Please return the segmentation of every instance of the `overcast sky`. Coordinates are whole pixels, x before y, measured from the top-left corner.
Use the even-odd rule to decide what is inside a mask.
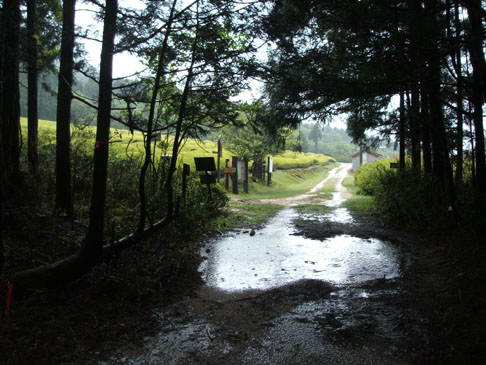
[[[119,78],[127,77],[144,70],[144,66],[138,61],[136,57],[127,52],[118,53],[114,56],[113,65],[113,78]],[[78,2],[76,6],[76,25],[80,26],[84,29],[98,32],[97,38],[101,40],[102,30],[102,23],[96,21],[94,17],[97,7],[91,4],[86,4]],[[101,49],[101,43],[93,40],[81,40],[87,52],[87,61],[98,70],[99,66]],[[260,90],[262,84],[256,81],[251,83],[251,90],[244,91],[241,95],[241,100],[249,101],[257,98],[261,95]],[[331,126],[346,129],[345,116],[335,116],[330,123]],[[120,6],[143,7],[143,3],[138,0],[119,0]]]

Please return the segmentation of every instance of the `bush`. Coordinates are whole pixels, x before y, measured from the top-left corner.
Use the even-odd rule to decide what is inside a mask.
[[[439,227],[450,222],[451,214],[448,210],[447,199],[437,187],[441,185],[434,176],[413,170],[409,168],[401,170],[389,169],[390,163],[396,161],[388,158],[361,166],[355,174],[355,183],[358,188],[358,193],[373,196],[376,209],[381,219],[390,224],[410,229],[421,230],[433,227]]]
[[[419,230],[442,226],[448,222],[451,217],[446,203],[447,199],[437,188],[440,184],[432,175],[426,174],[409,169],[395,171],[382,169],[377,176],[377,184],[374,190],[374,197],[377,210],[384,220],[391,224],[410,229]]]
[[[315,165],[326,164],[332,162],[336,161],[331,157],[320,154],[312,153],[308,152],[308,153],[289,151],[286,151],[282,153],[274,156],[274,169],[306,168]]]
[[[185,223],[197,224],[200,223],[204,224],[207,220],[218,216],[223,208],[226,207],[229,201],[229,197],[225,191],[220,185],[216,184],[211,185],[211,200],[209,197],[209,193],[206,185],[201,185],[199,178],[193,178],[188,181],[186,204],[182,211]]]
[[[379,179],[381,174],[385,172],[390,170],[390,162],[396,162],[396,160],[391,158],[385,158],[380,160],[360,166],[355,174],[355,183],[358,189],[358,193],[366,195],[375,195],[375,190],[379,183]]]

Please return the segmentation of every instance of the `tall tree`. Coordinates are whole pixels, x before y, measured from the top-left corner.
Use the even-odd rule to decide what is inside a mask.
[[[309,139],[310,139],[314,142],[315,152],[316,154],[319,140],[322,139],[322,133],[320,129],[319,124],[316,122],[313,126],[310,133],[309,134]]]
[[[55,203],[56,209],[70,217],[73,215],[73,209],[70,153],[71,149],[70,132],[71,110],[74,56],[75,26],[75,6],[76,0],[63,0],[63,19],[60,64],[58,80],[57,117],[56,140],[56,199]]]
[[[0,272],[3,268],[4,262],[3,231],[3,218],[6,201],[18,181],[19,173],[20,145],[19,147],[19,118],[20,116],[18,71],[19,73],[19,43],[20,13],[20,2],[17,0],[4,0],[2,10],[0,43],[1,47],[0,64]]]
[[[483,103],[486,96],[486,74],[485,57],[483,47],[484,37],[483,22],[481,14],[481,0],[469,0],[464,2],[467,9],[470,25],[470,29],[468,33],[468,46],[472,69],[472,90],[473,118],[475,130],[476,141],[475,145],[477,184],[480,192],[486,193],[486,167],[483,116]]]
[[[152,161],[151,143],[155,120],[155,113],[157,105],[157,99],[162,86],[161,81],[166,69],[168,45],[171,34],[177,2],[177,0],[173,0],[168,19],[166,24],[166,28],[164,37],[158,58],[157,70],[156,71],[149,111],[147,126],[145,146],[145,156],[143,165],[140,173],[139,184],[140,208],[140,214],[138,228],[138,232],[143,232],[146,223],[147,209],[145,185],[147,169]],[[169,212],[171,216],[173,212]]]
[[[429,65],[429,76],[427,81],[430,110],[431,136],[433,151],[433,171],[440,182],[442,190],[446,195],[450,206],[455,207],[455,191],[453,181],[452,169],[450,161],[445,129],[445,125],[442,102],[440,98],[441,92],[441,55],[439,50],[440,30],[438,20],[438,8],[436,0],[425,0],[425,16],[424,21],[426,25],[427,35],[426,41],[427,48],[426,55]]]
[[[86,242],[83,248],[90,261],[96,263],[101,257],[103,246],[105,215],[106,185],[108,161],[109,139],[111,116],[112,90],[112,71],[113,65],[114,43],[116,32],[117,9],[118,5],[117,0],[107,0],[105,7],[105,15],[100,67],[99,95],[96,138],[94,154],[94,161],[92,191],[88,230]]]
[[[38,153],[37,149],[38,143],[38,102],[37,98],[38,90],[38,77],[37,54],[38,54],[37,43],[36,8],[36,0],[27,0],[27,23],[28,73],[28,160],[32,171],[37,171]]]
[[[405,96],[403,91],[401,91],[400,94],[399,118],[399,130],[398,134],[399,138],[399,168],[404,170],[405,166],[405,148],[406,144],[405,137],[405,128],[406,124],[405,111]]]
[[[1,77],[1,104],[0,108],[1,136],[1,145],[0,158],[2,163],[0,167],[2,178],[1,185],[4,193],[9,191],[15,186],[19,172],[20,147],[19,142],[19,119],[20,115],[19,98],[19,84],[18,80],[19,64],[20,16],[20,0],[6,0],[3,2],[2,15],[2,44]],[[5,198],[4,194],[1,199]]]

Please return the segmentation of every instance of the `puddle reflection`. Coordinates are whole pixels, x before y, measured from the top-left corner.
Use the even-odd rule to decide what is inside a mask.
[[[203,250],[209,254],[207,260],[201,265],[200,270],[208,285],[230,291],[239,291],[249,289],[266,289],[279,286],[302,279],[318,279],[337,284],[355,283],[384,278],[390,279],[399,276],[399,265],[398,252],[389,244],[377,239],[363,239],[347,235],[340,235],[322,241],[309,239],[295,235],[291,223],[298,214],[290,207],[279,212],[267,225],[253,236],[248,234],[230,235],[209,244]],[[329,176],[311,190],[308,194],[313,194],[320,190],[331,179],[337,179],[336,189],[331,200],[325,203],[334,209],[330,212],[319,215],[303,215],[304,218],[317,219],[325,224],[329,222],[345,224],[353,224],[353,219],[348,210],[339,206],[347,197],[346,189],[341,185],[351,164],[344,164],[330,171]]]
[[[297,214],[293,209],[287,208],[282,211],[254,236],[247,234],[225,237],[209,245],[208,259],[202,264],[200,269],[208,285],[230,291],[238,291],[248,289],[266,289],[283,285],[301,279],[319,279],[338,284],[356,283],[379,278],[391,278],[399,276],[399,264],[396,250],[390,245],[378,239],[363,239],[347,235],[342,235],[319,241],[293,235],[294,231],[290,223]],[[343,210],[340,220],[349,219]]]

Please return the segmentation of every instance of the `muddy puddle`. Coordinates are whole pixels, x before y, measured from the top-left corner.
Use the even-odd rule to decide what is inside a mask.
[[[256,231],[254,237],[248,233],[238,232],[211,243],[205,248],[207,259],[200,268],[203,278],[209,286],[228,291],[238,291],[250,289],[266,289],[279,286],[302,279],[317,279],[337,284],[348,284],[383,278],[393,278],[399,276],[399,263],[395,248],[389,244],[378,239],[364,239],[347,235],[340,235],[321,241],[297,236],[291,222],[299,215],[293,208],[284,208],[263,229]],[[349,213],[340,210],[335,216],[331,213],[331,220],[347,221]]]
[[[292,207],[283,208],[263,229],[254,232],[244,231],[233,232],[218,240],[210,243],[204,248],[204,254],[207,258],[200,267],[202,277],[209,286],[227,291],[239,291],[251,289],[268,289],[284,285],[302,279],[317,279],[336,284],[353,284],[376,279],[391,279],[400,275],[398,252],[390,243],[374,238],[365,239],[343,234],[323,240],[316,240],[297,235],[292,223],[299,215]],[[327,178],[313,188],[306,196],[317,193],[331,179],[336,179],[336,189],[331,200],[325,201],[324,204],[332,208],[330,212],[318,215],[305,214],[304,219],[316,219],[325,224],[329,222],[347,224],[352,224],[353,220],[347,209],[338,206],[348,197],[346,191],[342,186],[342,180],[346,177],[349,165],[345,164],[332,170]]]

